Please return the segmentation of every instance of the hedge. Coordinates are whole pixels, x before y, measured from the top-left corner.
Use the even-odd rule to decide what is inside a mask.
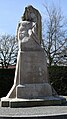
[[[0,69],[0,98],[6,96],[9,91],[11,88],[13,84],[14,80],[15,69]]]
[[[67,95],[67,66],[63,67],[65,66],[53,66],[49,68],[48,67],[49,79],[51,84],[57,92],[59,95]]]
[[[48,66],[49,79],[51,84],[57,92],[58,94],[63,95],[67,95],[67,67],[61,66],[63,67],[59,66],[53,66],[49,68]],[[9,91],[10,90],[12,86],[14,81],[15,69],[0,69],[0,98],[6,96]]]

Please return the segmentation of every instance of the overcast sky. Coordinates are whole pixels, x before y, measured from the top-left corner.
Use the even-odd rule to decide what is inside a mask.
[[[40,11],[42,18],[43,20],[45,12],[45,8],[44,8],[43,4],[47,4],[49,6],[53,3],[57,6],[55,7],[60,7],[62,11],[64,16],[67,17],[67,0],[0,0],[0,34],[2,34],[6,33],[11,35],[15,35],[16,27],[17,24],[20,19],[20,18],[24,11],[24,8],[29,5],[32,5]]]

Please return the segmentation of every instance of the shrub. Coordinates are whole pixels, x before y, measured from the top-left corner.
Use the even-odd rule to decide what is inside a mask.
[[[15,69],[0,69],[0,98],[6,96],[7,94],[11,88],[13,84],[14,80],[14,75]]]
[[[67,95],[67,67],[61,66],[53,66],[49,68],[48,66],[49,79],[51,84],[57,92],[58,94],[63,95]]]

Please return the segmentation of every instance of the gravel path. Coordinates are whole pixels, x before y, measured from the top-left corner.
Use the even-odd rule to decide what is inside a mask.
[[[9,117],[27,117],[31,116],[29,117],[34,116],[45,116],[49,115],[47,116],[56,115],[67,115],[67,106],[40,106],[42,107],[37,107],[23,108],[11,108],[7,107],[9,108],[5,107],[0,107],[0,116],[3,117],[1,116],[6,117],[4,116]]]

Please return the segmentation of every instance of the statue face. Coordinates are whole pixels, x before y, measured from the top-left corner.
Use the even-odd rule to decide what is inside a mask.
[[[27,20],[32,22],[36,22],[36,17],[34,13],[33,12],[29,12],[27,18]]]
[[[29,36],[28,31],[30,29],[32,29],[32,23],[28,21],[22,21],[19,28],[18,33],[19,40],[22,40],[26,35],[28,37]]]
[[[36,22],[36,18],[35,14],[31,12],[30,15],[31,18],[33,22]]]

